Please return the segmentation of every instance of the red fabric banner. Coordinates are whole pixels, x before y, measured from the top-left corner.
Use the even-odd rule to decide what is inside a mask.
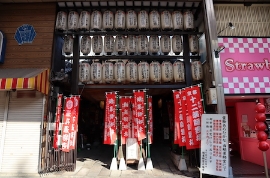
[[[199,86],[193,86],[193,87],[185,89],[186,94],[187,108],[187,142],[186,146],[188,150],[189,149],[200,148],[201,134],[201,122],[202,108],[201,99],[200,90]]]
[[[77,136],[78,126],[78,119],[79,103],[80,97],[78,96],[73,96],[74,97],[71,97],[72,102],[73,100],[73,108],[71,112],[72,115],[70,125],[70,149],[75,149],[76,140]]]
[[[122,144],[126,144],[126,138],[130,137],[131,135],[130,122],[132,118],[130,118],[130,111],[131,97],[121,97],[120,100],[120,109],[121,125],[121,142]]]
[[[106,93],[106,99],[105,116],[105,122],[104,133],[104,144],[114,144],[117,138],[116,127],[116,94],[114,93]]]
[[[187,108],[186,103],[186,96],[185,91],[181,90],[180,92],[179,101],[179,106],[180,104],[179,111],[179,124],[180,136],[181,138],[179,142],[179,146],[186,146],[187,142],[186,127],[187,124],[186,119]]]
[[[73,100],[70,98],[65,98],[64,114],[62,130],[62,151],[65,152],[69,152],[70,148],[70,125],[72,114],[71,115],[73,108]]]
[[[148,124],[149,124],[148,127],[149,140],[149,144],[152,144],[153,142],[153,112],[152,101],[152,97],[150,96],[149,95],[148,102],[149,115],[148,118],[149,119]]]
[[[56,113],[55,126],[54,136],[53,145],[54,149],[58,150],[58,142],[59,126],[61,118],[62,112],[61,113],[62,106],[62,102],[63,94],[58,94],[57,99]]]
[[[145,127],[145,98],[144,100],[145,92],[143,91],[135,91],[134,94],[134,106],[135,116],[134,120],[135,124],[135,133],[133,134],[137,135],[138,141],[140,141],[145,138],[146,138]]]
[[[174,105],[174,144],[179,144],[179,142],[181,139],[180,134],[179,121],[179,117],[180,101],[180,91],[173,91]]]

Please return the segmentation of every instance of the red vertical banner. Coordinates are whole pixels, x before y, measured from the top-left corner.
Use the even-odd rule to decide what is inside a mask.
[[[186,103],[186,96],[184,91],[182,89],[180,92],[179,103],[180,107],[179,108],[179,127],[181,140],[179,142],[179,146],[186,146],[187,139],[186,130],[186,124],[187,126],[186,117],[187,108]]]
[[[202,102],[201,101],[200,94],[200,89],[198,92],[197,87],[192,87],[190,88],[185,89],[186,94],[187,108],[187,146],[186,144],[187,149],[189,149],[200,148],[201,134],[201,112],[199,108],[198,101]]]
[[[145,127],[145,98],[144,100],[145,92],[143,91],[134,91],[134,108],[135,116],[134,120],[135,124],[135,135],[137,135],[138,141],[140,141],[145,138],[146,138]]]
[[[153,142],[153,109],[152,102],[152,98],[153,97],[149,96],[148,101],[148,107],[149,111],[148,120],[148,130],[149,140],[149,144],[152,144]]]
[[[121,142],[122,144],[126,144],[126,140],[129,136],[131,131],[130,126],[130,112],[129,114],[131,98],[129,97],[120,97],[120,108],[121,130]]]
[[[78,128],[78,118],[79,102],[79,98],[80,100],[79,96],[72,96],[71,99],[73,102],[73,108],[71,112],[71,116],[70,127],[69,126],[70,130],[70,139],[69,146],[70,144],[70,149],[75,149],[76,140]]]
[[[61,111],[62,107],[62,102],[63,94],[58,94],[57,99],[56,113],[55,126],[54,136],[53,145],[54,149],[56,149],[57,151],[58,147],[58,143],[59,135],[58,137],[59,131],[59,126],[61,118],[61,113],[62,115]]]
[[[65,98],[64,114],[62,130],[62,151],[65,152],[69,152],[70,148],[70,123],[72,119],[72,112],[74,104],[73,105],[73,100],[70,98]]]
[[[181,139],[180,134],[179,121],[179,117],[180,101],[180,91],[175,90],[174,92],[173,90],[174,104],[174,144],[179,144],[179,143]]]
[[[116,127],[116,94],[114,93],[106,93],[106,101],[105,112],[104,137],[104,144],[114,144],[117,138]]]

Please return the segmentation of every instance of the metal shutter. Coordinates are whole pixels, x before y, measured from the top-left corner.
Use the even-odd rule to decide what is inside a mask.
[[[7,92],[1,91],[0,92],[0,143],[1,145],[2,135],[3,125],[5,109],[6,93]]]
[[[40,140],[40,127],[43,114],[43,96],[40,92],[36,92],[36,97],[32,97],[25,96],[21,98],[17,98],[17,92],[11,92],[9,107],[4,145],[3,155],[2,159],[1,172],[18,173],[37,173],[38,171],[39,148]]]

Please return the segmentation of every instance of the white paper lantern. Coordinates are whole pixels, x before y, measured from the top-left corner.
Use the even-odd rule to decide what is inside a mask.
[[[168,55],[170,53],[171,49],[171,40],[169,35],[162,35],[161,38],[161,51],[164,55]]]
[[[90,77],[90,68],[91,68],[89,63],[85,62],[80,62],[79,67],[79,81],[83,83],[85,83],[90,82],[91,78]]]
[[[107,55],[111,55],[114,51],[114,42],[115,44],[114,39],[114,37],[110,35],[106,35],[104,38],[104,51]]]
[[[162,82],[172,82],[173,80],[173,67],[171,62],[169,61],[163,61],[161,65],[161,76]]]
[[[95,83],[101,83],[102,81],[102,66],[100,62],[96,61],[94,61],[91,65],[91,72],[90,70],[91,74],[91,80]]]
[[[93,35],[92,41],[92,45],[93,51],[95,54],[96,55],[100,55],[101,52],[102,54],[103,46],[103,41],[101,36],[99,35],[95,35],[94,37]]]
[[[126,40],[124,35],[117,35],[115,41],[115,51],[120,55],[121,55],[125,54],[126,46]]]
[[[150,82],[155,83],[160,83],[161,81],[161,67],[159,62],[158,61],[154,61],[150,63]]]
[[[68,30],[77,31],[79,27],[79,13],[75,11],[71,11],[69,12],[68,21]]]
[[[125,12],[121,10],[117,10],[115,14],[115,19],[114,23],[115,29],[120,31],[125,30],[126,25],[125,22]]]
[[[124,83],[125,81],[125,63],[121,60],[117,61],[114,65],[114,74],[115,78],[114,78],[117,83]]]
[[[73,46],[74,40],[72,36],[70,35],[68,35],[64,37],[64,41],[62,49],[63,53],[65,53],[67,55],[71,55],[73,52]]]
[[[148,39],[146,35],[139,35],[138,38],[138,53],[142,55],[147,55],[148,53],[149,47],[148,43]]]
[[[91,49],[91,37],[86,35],[84,35],[81,39],[80,43],[80,47],[81,51],[83,54],[84,55],[88,55],[90,53]]]
[[[191,11],[187,11],[185,12],[184,13],[184,18],[183,16],[184,20],[184,30],[190,30],[194,29],[194,16],[192,12]]]
[[[102,73],[103,81],[106,83],[112,83],[114,79],[114,67],[113,63],[109,61],[105,61],[102,66],[102,70],[103,74]]]
[[[137,28],[137,13],[133,10],[128,10],[126,14],[126,29],[132,31],[132,30],[136,30]]]
[[[178,55],[182,52],[183,48],[182,39],[180,35],[174,35],[172,39],[172,51],[176,54],[174,55]]]
[[[159,39],[158,35],[151,35],[149,39],[149,53],[153,55],[155,55],[159,54],[160,50],[160,46]]]
[[[149,19],[148,12],[144,10],[140,10],[142,11],[139,11],[138,16],[138,29],[144,31],[149,29]]]
[[[145,61],[141,61],[138,65],[138,79],[139,83],[149,83],[149,64]]]
[[[173,27],[171,13],[169,11],[165,10],[161,12],[161,26],[162,30],[169,31],[167,30],[172,30]]]
[[[154,31],[159,30],[160,30],[160,15],[158,11],[154,10],[150,12],[149,15],[150,26],[150,30],[156,30]]]
[[[55,28],[57,29],[55,30],[60,30],[62,31],[67,30],[67,22],[68,16],[67,18],[67,13],[63,11],[59,11],[57,14],[56,24]]]
[[[202,63],[199,61],[193,61],[192,60],[191,65],[192,79],[195,81],[202,80],[203,78],[203,72]]]
[[[127,51],[129,55],[134,55],[136,54],[137,44],[137,39],[135,35],[128,35],[127,40]]]
[[[189,38],[189,44],[190,52],[193,53],[198,53],[199,51],[198,37],[195,35],[190,35]]]
[[[103,29],[108,31],[113,30],[114,22],[114,15],[112,11],[106,10],[105,12],[104,10],[103,17]]]
[[[137,62],[132,61],[128,61],[126,65],[126,82],[129,83],[137,83],[138,74],[137,67],[138,67],[136,63]]]
[[[173,30],[183,30],[184,23],[183,20],[183,14],[179,11],[173,11],[172,14]]]
[[[174,82],[185,82],[185,70],[184,63],[181,61],[178,60],[174,62],[173,65],[173,74]]]
[[[90,21],[91,23],[90,13],[87,11],[81,11],[79,21],[79,28],[82,30],[87,31],[85,30],[90,30]]]
[[[102,28],[102,15],[100,11],[95,10],[95,11],[92,12],[91,17],[91,29],[96,31],[100,31]]]

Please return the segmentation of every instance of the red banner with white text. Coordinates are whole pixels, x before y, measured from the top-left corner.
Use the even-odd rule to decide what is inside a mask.
[[[126,144],[126,139],[129,137],[131,137],[131,127],[130,129],[131,124],[131,120],[132,120],[130,112],[131,99],[133,98],[129,97],[120,97],[120,108],[121,126],[121,142],[122,144]]]
[[[143,91],[134,91],[134,107],[135,116],[134,120],[135,130],[134,128],[135,132],[134,134],[136,139],[137,136],[138,140],[139,141],[140,141],[145,138],[146,138],[145,127],[145,101],[144,96],[145,98],[145,92]]]
[[[54,149],[56,149],[57,151],[58,147],[59,131],[59,125],[61,121],[61,119],[62,111],[61,113],[62,107],[62,102],[63,94],[58,94],[57,99],[56,113],[55,120],[55,127],[54,136],[53,145]]]
[[[148,118],[149,119],[148,124],[149,144],[152,144],[153,142],[153,109],[152,102],[152,98],[153,97],[149,96],[148,101],[148,107],[149,111]]]
[[[62,126],[62,151],[65,152],[69,152],[70,148],[70,125],[72,113],[73,106],[73,102],[71,98],[65,98],[64,115]]]
[[[71,113],[70,130],[70,149],[75,149],[76,140],[77,136],[78,126],[78,121],[79,105],[80,97],[78,96],[72,96],[71,99],[73,102],[73,107]]]

